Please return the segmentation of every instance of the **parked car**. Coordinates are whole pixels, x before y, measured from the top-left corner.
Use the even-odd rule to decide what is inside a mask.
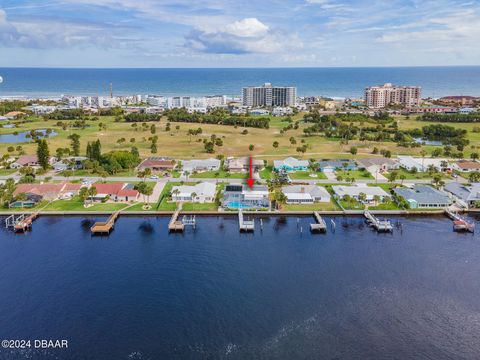
[[[150,179],[155,180],[159,179],[160,178],[156,175],[152,175],[151,177],[150,175]]]

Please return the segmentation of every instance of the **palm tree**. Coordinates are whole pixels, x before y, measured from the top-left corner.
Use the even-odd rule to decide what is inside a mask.
[[[192,192],[191,194],[192,202],[192,211],[194,208],[195,198],[197,197],[197,193],[196,192]]]
[[[406,179],[406,175],[405,174],[401,174],[399,177],[401,181],[401,185],[403,185],[404,180]]]
[[[97,189],[93,186],[92,186],[89,188],[87,193],[90,198],[90,199],[93,204],[93,198],[97,193]]]
[[[180,194],[180,190],[177,188],[173,190],[172,193],[176,197]],[[173,198],[172,199],[173,201]]]
[[[426,171],[425,170],[424,165],[424,160],[427,153],[423,148],[420,152],[420,154],[422,157],[422,172]]]

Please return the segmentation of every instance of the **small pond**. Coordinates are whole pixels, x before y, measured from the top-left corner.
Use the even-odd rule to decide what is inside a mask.
[[[11,133],[12,134],[0,134],[0,143],[16,143],[29,142],[33,140],[30,136],[30,131],[23,131],[15,134]],[[47,136],[46,133],[46,129],[36,129],[35,131],[42,137],[43,137]],[[54,131],[52,131],[48,136],[50,138],[55,136],[58,134]]]
[[[422,144],[434,146],[443,146],[443,142],[438,140],[430,140],[419,138],[414,138],[413,140],[417,143]]]

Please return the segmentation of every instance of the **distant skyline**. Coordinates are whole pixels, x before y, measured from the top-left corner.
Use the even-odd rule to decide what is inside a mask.
[[[0,67],[70,67],[127,68],[188,67],[343,67],[480,65],[480,50],[477,44],[480,37],[480,1],[437,0],[370,1],[358,0],[333,1],[329,0],[287,0],[259,1],[207,0],[203,1],[177,0],[60,0],[56,1],[2,0],[0,4]]]

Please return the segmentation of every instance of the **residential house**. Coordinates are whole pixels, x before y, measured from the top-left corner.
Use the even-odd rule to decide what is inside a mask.
[[[173,159],[166,157],[149,157],[145,159],[138,165],[138,170],[142,171],[146,169],[150,169],[152,172],[156,172],[169,171],[174,169],[175,167],[175,162]]]
[[[182,163],[183,172],[188,172],[190,173],[197,172],[214,171],[219,170],[221,164],[220,160],[213,158],[207,159],[200,159],[186,160],[182,160],[181,165]]]
[[[291,185],[282,187],[282,191],[287,199],[286,204],[311,204],[317,202],[330,202],[331,197],[327,190],[323,187],[315,185]]]
[[[449,160],[444,158],[416,158],[409,156],[398,156],[399,166],[407,170],[407,171],[411,171],[415,169],[420,172],[424,172],[428,171],[429,167],[433,166],[437,171],[451,171],[453,167],[449,164]]]
[[[43,200],[49,200],[47,201],[55,200],[59,198],[64,194],[68,192],[77,193],[81,186],[80,184],[60,183],[45,183],[43,184],[19,184],[14,191],[13,196],[16,197],[20,194],[32,195],[38,196]]]
[[[230,172],[249,172],[250,166],[250,157],[244,157],[236,158],[230,157],[225,160],[224,168]],[[261,171],[264,167],[264,161],[259,159],[252,159],[252,168],[253,172],[257,172]]]
[[[38,159],[37,155],[22,155],[15,161],[10,164],[10,167],[14,169],[18,169],[24,167],[29,167],[27,166],[35,167],[39,166]]]
[[[4,116],[8,119],[15,119],[20,118],[28,114],[25,113],[20,111],[13,111],[6,113]]]
[[[268,187],[264,185],[255,185],[251,188],[246,185],[226,185],[223,197],[223,207],[230,209],[264,209],[269,208],[270,204]]]
[[[53,164],[53,167],[56,172],[59,172],[67,170],[79,170],[83,168],[83,162],[89,158],[85,157],[81,157],[81,156],[76,157],[72,156],[74,157],[68,157],[64,159],[58,161]]]
[[[458,171],[467,173],[470,172],[480,171],[480,162],[473,160],[460,160],[453,164],[453,168]]]
[[[480,183],[464,184],[457,182],[451,182],[453,183],[448,183],[444,186],[444,190],[450,194],[457,204],[467,208],[472,208],[477,207],[477,204],[480,204]]]
[[[348,196],[360,201],[360,194],[364,194],[366,199],[362,202],[367,203],[373,203],[378,196],[381,201],[388,198],[391,198],[391,195],[389,194],[380,187],[376,186],[368,186],[365,184],[358,184],[356,185],[348,186],[342,185],[332,186],[333,191],[338,198],[342,198]]]
[[[100,183],[96,183],[91,186],[96,189],[97,193],[92,199],[101,201],[107,198],[113,201],[118,202],[123,202],[134,201],[138,200],[139,196],[140,195],[138,191],[133,189],[132,185],[125,183],[105,183],[107,184]]]
[[[207,203],[211,203],[215,201],[216,193],[216,184],[209,182],[202,182],[195,185],[189,185],[173,186],[171,193],[172,201],[177,202],[186,202]]]
[[[388,158],[382,157],[375,157],[371,158],[363,158],[357,160],[358,166],[365,169],[372,174],[378,173],[382,173],[397,169],[399,168],[399,164],[396,160]]]
[[[398,187],[393,190],[396,195],[403,198],[408,202],[411,209],[424,208],[444,208],[448,206],[452,203],[452,199],[445,193],[430,186],[426,185],[415,185],[411,188],[403,187]]]
[[[296,171],[303,171],[307,170],[309,166],[309,162],[306,160],[299,160],[293,157],[289,157],[283,160],[274,160],[274,170],[277,171],[285,171],[289,172]]]
[[[322,160],[318,161],[319,169],[323,172],[334,172],[340,170],[357,170],[357,165],[355,161],[348,159],[341,159],[335,160],[337,159],[333,160]]]

